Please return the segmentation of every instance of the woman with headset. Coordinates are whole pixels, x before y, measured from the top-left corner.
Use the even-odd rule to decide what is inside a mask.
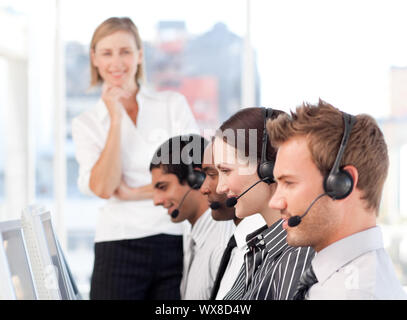
[[[158,92],[147,86],[144,81],[143,45],[137,28],[129,18],[110,18],[98,26],[93,35],[90,48],[91,86],[102,85],[101,99],[93,109],[85,111],[73,120],[72,132],[79,169],[78,186],[83,193],[108,200],[99,214],[95,237],[95,255],[90,294],[90,299],[180,299],[179,287],[182,275],[183,254],[181,225],[173,224],[164,209],[153,206],[151,179],[149,168],[151,158],[158,146],[169,137],[183,133],[198,133],[199,129],[184,97],[177,93],[168,91]]]
[[[226,194],[228,198],[226,205],[235,207],[237,217],[242,218],[258,213],[262,215],[267,224],[247,237],[248,250],[240,273],[232,288],[224,299],[265,300],[291,299],[295,293],[300,276],[315,254],[311,248],[294,248],[287,245],[286,240],[286,233],[282,226],[280,211],[269,208],[268,203],[275,190],[273,173],[276,151],[269,143],[266,128],[266,120],[276,118],[283,111],[261,108],[245,108],[236,113],[222,124],[215,136],[213,145],[214,161],[219,173],[217,192]]]

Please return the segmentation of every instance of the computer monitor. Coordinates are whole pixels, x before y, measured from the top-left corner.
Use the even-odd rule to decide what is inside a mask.
[[[16,300],[34,300],[38,298],[30,261],[27,254],[26,245],[24,234],[22,227],[21,222],[17,220],[0,222],[0,297],[1,299]]]
[[[23,210],[22,218],[22,222],[25,233],[29,239],[28,252],[33,265],[34,274],[39,293],[40,299],[73,300],[79,299],[80,295],[78,291],[59,243],[52,224],[50,212],[42,207],[34,206],[30,206]]]

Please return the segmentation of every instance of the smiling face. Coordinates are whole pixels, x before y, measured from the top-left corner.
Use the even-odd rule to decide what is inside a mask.
[[[95,50],[91,50],[91,57],[93,65],[96,67],[101,77],[108,85],[121,87],[124,88],[133,88],[135,84],[135,77],[138,67],[138,65],[142,63],[142,50],[138,49],[134,37],[131,33],[124,31],[118,31],[103,38],[96,43]]]
[[[336,229],[340,222],[340,214],[335,213],[335,206],[332,199],[327,196],[320,198],[312,207],[299,225],[295,227],[289,227],[287,221],[290,217],[304,214],[307,209],[315,198],[323,193],[323,178],[320,172],[312,160],[306,137],[294,137],[282,144],[278,150],[274,171],[274,175],[277,182],[277,188],[268,205],[273,209],[280,210],[281,216],[285,221],[283,226],[287,231],[287,243],[292,246],[311,246],[317,251],[327,245],[335,235],[337,231]]]
[[[257,165],[250,161],[243,161],[237,153],[235,148],[225,142],[222,138],[216,137],[214,141],[214,162],[219,173],[219,177],[216,192],[226,194],[228,198],[237,197],[245,191],[259,180],[257,173]],[[273,191],[274,185],[270,186],[263,182],[261,182],[254,187],[239,199],[235,207],[237,217],[242,218],[258,213],[264,214],[268,209],[267,204]]]
[[[192,225],[195,220],[196,210],[194,210],[196,201],[195,193],[199,193],[199,191],[191,190],[187,184],[181,185],[176,175],[169,173],[165,173],[160,166],[159,168],[153,168],[151,172],[152,176],[152,183],[154,187],[153,198],[154,205],[159,206],[163,206],[168,212],[170,216],[175,209],[179,209],[179,215],[175,218],[171,218],[172,222],[178,223],[187,220],[191,222]],[[180,208],[180,206],[183,196],[189,191],[191,191],[186,197]]]
[[[207,196],[209,205],[217,201],[220,205],[219,209],[212,209],[211,211],[213,219],[219,221],[235,219],[235,207],[229,208],[225,205],[227,198],[226,194],[220,194],[216,192],[216,190],[218,183],[218,172],[214,164],[213,157],[212,148],[212,144],[209,144],[206,148],[204,154],[204,158],[202,166],[202,171],[207,175],[204,182],[200,189],[202,193]]]

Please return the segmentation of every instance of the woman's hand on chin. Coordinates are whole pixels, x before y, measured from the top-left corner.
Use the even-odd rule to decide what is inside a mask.
[[[124,109],[123,105],[120,101],[120,99],[127,99],[131,97],[131,92],[120,87],[116,86],[112,86],[105,83],[102,90],[102,98],[108,110],[111,119],[115,119],[120,120],[122,115],[123,109]]]

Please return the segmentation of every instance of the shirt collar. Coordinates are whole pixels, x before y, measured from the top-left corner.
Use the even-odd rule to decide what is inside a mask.
[[[215,224],[215,222],[212,217],[210,208],[208,210],[203,213],[198,219],[192,227],[191,232],[190,234],[193,239],[195,243],[197,248],[201,247],[206,241],[209,233],[211,231]]]
[[[268,227],[269,226],[265,225],[251,233],[249,233],[246,237],[247,245],[249,246],[255,243],[258,235],[260,235],[263,231],[268,229]]]
[[[283,249],[287,247],[286,238],[286,231],[282,228],[283,220],[280,219],[269,227],[265,226],[259,229],[255,232],[249,235],[247,244],[249,248],[253,248],[259,250],[267,250],[268,255],[274,256],[280,253]],[[251,237],[249,240],[249,236]]]
[[[256,214],[257,215],[252,215],[244,218],[240,222],[236,227],[235,231],[234,232],[234,236],[236,240],[237,246],[239,249],[243,250],[246,248],[247,244],[246,240],[247,236],[253,233],[253,229],[264,224],[264,220],[260,215]],[[256,230],[255,233],[260,231]],[[265,229],[268,226],[264,226]]]
[[[263,232],[266,249],[269,255],[276,255],[282,251],[283,251],[283,249],[287,247],[286,237],[287,235],[286,231],[283,229],[282,224],[283,224],[283,220],[278,220],[278,221],[273,224],[273,225]]]
[[[334,273],[342,267],[358,257],[370,251],[377,250],[383,247],[383,243],[382,234],[380,228],[376,226],[354,234],[338,241],[330,245],[317,253],[315,257],[312,261],[312,265],[318,281],[322,284]]]

